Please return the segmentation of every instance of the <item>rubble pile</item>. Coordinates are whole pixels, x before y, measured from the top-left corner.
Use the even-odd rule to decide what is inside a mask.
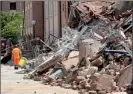
[[[49,85],[55,86],[59,86],[70,89],[79,90],[79,94],[84,94],[90,92],[87,94],[106,94],[114,91],[118,92],[122,91],[126,91],[127,88],[131,81],[132,76],[131,73],[132,68],[131,64],[132,60],[131,44],[131,23],[132,19],[131,14],[132,11],[126,11],[128,12],[124,17],[124,13],[120,15],[120,20],[114,18],[113,9],[111,6],[114,2],[108,2],[110,3],[103,2],[97,1],[99,2],[80,2],[73,4],[71,10],[71,15],[70,13],[71,19],[68,21],[71,21],[71,28],[69,27],[63,28],[64,34],[62,38],[57,40],[51,47],[53,47],[55,52],[48,57],[42,60],[28,75],[28,77],[37,81],[43,81],[44,84]]]

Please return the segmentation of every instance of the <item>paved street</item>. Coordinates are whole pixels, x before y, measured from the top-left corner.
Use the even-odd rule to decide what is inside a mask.
[[[66,89],[59,87],[55,87],[47,86],[40,83],[42,82],[38,82],[31,80],[26,80],[28,79],[24,80],[23,78],[24,74],[16,74],[17,71],[20,71],[18,70],[14,70],[14,68],[10,66],[1,65],[1,94],[56,94],[54,93],[59,94],[77,94],[77,91],[73,91],[73,90]]]

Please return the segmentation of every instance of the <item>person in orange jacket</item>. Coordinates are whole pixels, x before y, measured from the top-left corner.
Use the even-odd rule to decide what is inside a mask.
[[[19,48],[18,45],[15,45],[14,49],[12,51],[12,56],[14,63],[14,67],[15,65],[14,69],[18,69],[18,63],[19,63],[22,52]]]

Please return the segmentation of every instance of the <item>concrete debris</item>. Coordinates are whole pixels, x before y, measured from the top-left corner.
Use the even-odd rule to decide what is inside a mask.
[[[74,51],[70,52],[70,53],[67,59],[63,61],[62,62],[62,63],[64,66],[66,70],[68,70],[72,68],[73,66],[77,66],[77,65],[79,61],[79,51]]]
[[[96,83],[96,89],[100,91],[105,90],[106,90],[106,93],[111,92],[113,88],[112,85],[113,87],[113,77],[111,75],[103,74],[99,77],[99,78],[97,82]]]
[[[46,52],[45,52],[37,57],[34,62],[34,67],[30,73],[28,74],[29,78],[32,78],[37,81],[43,81],[43,84],[48,84],[54,86],[60,86],[69,89],[79,90],[79,94],[120,94],[119,92],[126,92],[126,85],[131,83],[131,78],[132,68],[131,64],[132,60],[132,53],[131,48],[132,44],[131,42],[132,37],[130,33],[131,32],[129,28],[127,29],[131,24],[132,19],[131,18],[131,14],[129,13],[125,17],[121,16],[121,20],[116,19],[112,5],[115,2],[96,1],[94,2],[81,2],[75,3],[71,6],[71,10],[69,22],[70,22],[72,26],[63,28],[63,34],[62,38],[56,40],[54,44],[50,46],[44,43],[48,48],[53,49],[52,52],[53,53],[46,56]],[[119,93],[110,93],[112,92],[117,92]]]
[[[132,75],[132,65],[129,65],[123,69],[119,79],[117,83],[118,86],[121,87],[122,87],[131,83]]]
[[[86,39],[85,41],[84,39],[79,47],[79,53],[80,51],[79,55],[80,53],[79,58],[80,61],[82,58],[90,57],[90,58],[95,54],[98,52],[99,48],[100,46],[101,48],[101,44],[100,41],[98,41],[91,39]]]
[[[128,94],[125,92],[114,92],[112,93],[106,93],[109,94]]]

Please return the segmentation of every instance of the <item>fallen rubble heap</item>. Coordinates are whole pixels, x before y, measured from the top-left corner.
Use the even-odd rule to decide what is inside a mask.
[[[86,2],[88,3],[83,2],[85,3],[77,3],[72,6],[73,15],[78,15],[73,11],[79,11],[81,18],[79,18],[81,22],[75,22],[79,24],[78,25],[74,24],[74,28],[73,29],[72,23],[73,21],[71,21],[71,28],[67,27],[68,28],[63,28],[64,36],[60,39],[57,40],[55,44],[51,46],[56,48],[52,55],[51,55],[47,58],[43,59],[43,61],[31,71],[28,75],[28,77],[37,81],[43,81],[44,84],[48,84],[54,86],[59,86],[76,90],[79,90],[79,94],[85,94],[85,92],[90,92],[87,94],[106,94],[115,91],[119,92],[122,91],[126,91],[128,83],[129,85],[132,77],[131,72],[132,68],[131,64],[132,60],[131,43],[131,36],[127,35],[130,31],[132,18],[131,17],[131,13],[129,13],[127,17],[122,17],[122,20],[119,21],[114,19],[112,14],[113,10],[110,10],[113,8],[109,8],[113,2],[109,3],[110,5],[108,8],[103,7],[103,4],[99,2],[98,3]],[[92,9],[92,6],[99,3],[100,11],[96,8],[97,9]],[[89,11],[87,13],[82,10],[85,9]],[[90,20],[84,20],[84,17],[86,17]],[[70,20],[74,20],[72,16]],[[91,14],[91,11],[93,15],[89,15]],[[87,16],[85,16],[85,12]],[[76,30],[75,26],[77,26]]]

